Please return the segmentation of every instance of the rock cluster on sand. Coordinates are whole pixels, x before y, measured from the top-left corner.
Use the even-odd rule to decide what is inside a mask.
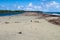
[[[48,21],[48,22],[58,25],[60,25],[60,18],[56,19],[52,19]]]

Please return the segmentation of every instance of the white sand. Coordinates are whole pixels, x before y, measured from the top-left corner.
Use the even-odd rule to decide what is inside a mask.
[[[37,17],[29,16],[14,16],[10,17],[10,20],[8,16],[5,17],[0,17],[0,40],[60,40],[60,26],[55,25],[47,22],[46,20],[42,19],[34,19]],[[4,23],[6,22],[9,22],[9,24]],[[22,34],[17,33],[19,32],[22,32]],[[39,23],[38,23],[34,21],[39,21]],[[33,22],[30,21],[33,20]],[[18,23],[15,23],[16,22]]]

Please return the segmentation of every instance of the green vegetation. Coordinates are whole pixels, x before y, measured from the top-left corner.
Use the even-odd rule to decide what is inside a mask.
[[[43,13],[42,11],[24,11],[27,12],[32,12]]]
[[[24,10],[13,10],[15,11],[9,10],[0,10],[0,13],[4,13],[15,12],[24,12]]]
[[[18,10],[0,10],[0,14],[9,14],[7,13],[11,14],[15,14],[20,12],[21,13],[28,12],[32,12],[43,13],[42,11],[30,11]]]

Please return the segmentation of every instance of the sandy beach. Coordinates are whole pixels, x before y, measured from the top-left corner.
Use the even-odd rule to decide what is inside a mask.
[[[60,40],[60,26],[49,23],[47,20],[43,19],[37,19],[38,16],[21,16],[17,15],[19,16],[16,15],[14,16],[4,16],[0,17],[0,40]],[[19,33],[20,32],[22,33]]]

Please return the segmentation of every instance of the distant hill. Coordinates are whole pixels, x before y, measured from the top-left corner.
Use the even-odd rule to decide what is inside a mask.
[[[13,10],[15,11],[9,10],[0,10],[0,13],[4,13],[15,12],[24,12],[24,10]]]

